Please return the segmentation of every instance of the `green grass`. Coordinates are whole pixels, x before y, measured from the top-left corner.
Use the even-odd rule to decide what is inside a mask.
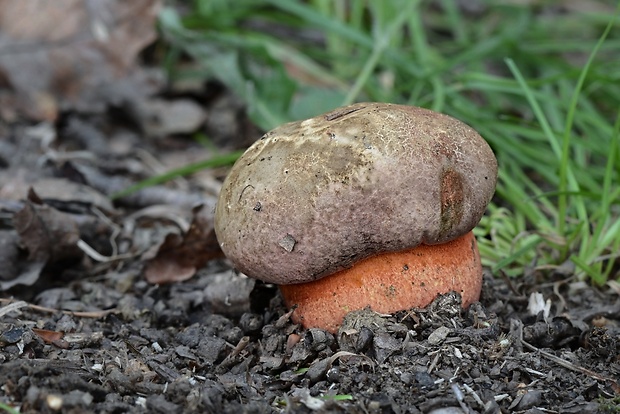
[[[446,113],[469,123],[485,137],[496,153],[500,167],[496,198],[476,231],[485,265],[514,277],[523,273],[525,268],[547,269],[572,262],[578,275],[599,284],[618,276],[620,246],[620,24],[616,2],[586,2],[593,10],[558,12],[554,2],[537,2],[535,7],[488,0],[478,12],[465,12],[454,0],[428,1],[398,0],[373,1],[291,0],[195,0],[183,16],[171,6],[161,12],[160,27],[168,48],[167,68],[172,79],[194,76],[217,79],[246,101],[251,119],[265,131],[290,120],[310,117],[338,106],[357,101],[382,101],[422,106]],[[184,72],[176,62],[182,57],[195,63],[194,70]]]
[[[19,412],[20,411],[16,409],[7,404],[0,402],[0,413],[5,412],[9,414],[18,414]]]
[[[201,170],[208,168],[213,168],[232,165],[244,151],[235,151],[227,154],[218,155],[210,159],[196,162],[167,172],[163,174],[151,177],[126,188],[116,193],[111,196],[112,199],[118,199],[141,189],[163,183],[179,177],[186,176]]]

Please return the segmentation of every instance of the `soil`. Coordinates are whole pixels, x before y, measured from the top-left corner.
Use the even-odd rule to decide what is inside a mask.
[[[150,285],[133,272],[111,273],[96,277],[81,276],[63,286],[39,291],[28,289],[12,300],[25,299],[68,312],[50,312],[26,305],[3,315],[0,323],[2,400],[27,412],[89,412],[106,413],[145,412],[178,413],[184,412],[243,413],[298,412],[387,413],[444,413],[549,412],[576,413],[617,412],[620,338],[618,297],[580,283],[514,284],[486,275],[482,300],[462,312],[458,295],[452,293],[438,298],[429,308],[382,316],[369,310],[351,313],[336,336],[319,329],[303,330],[289,321],[290,314],[283,306],[276,287],[253,282],[232,272],[225,262],[213,262],[188,281],[161,286]],[[528,291],[540,293],[552,303],[550,315],[528,313]],[[227,304],[208,301],[211,290],[229,291]],[[65,333],[62,338],[50,339],[36,329]],[[85,313],[104,308],[111,310],[91,315]]]

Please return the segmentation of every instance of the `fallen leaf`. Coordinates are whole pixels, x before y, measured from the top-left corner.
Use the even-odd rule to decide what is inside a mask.
[[[19,252],[18,245],[19,237],[15,231],[9,230],[2,230],[0,233],[0,282],[12,280],[18,275],[18,260]]]
[[[0,0],[0,77],[7,86],[0,95],[1,113],[5,119],[21,115],[37,120],[55,120],[61,110],[76,109],[83,111],[101,111],[111,102],[119,103],[129,97],[142,96],[149,90],[149,81],[136,66],[138,52],[156,39],[155,21],[160,5],[160,0],[135,0],[131,1],[111,0]],[[15,108],[16,113],[9,113],[10,108]]]
[[[45,266],[45,262],[27,261],[25,255],[19,248],[20,237],[15,231],[11,230],[0,231],[0,291],[7,290],[16,285],[25,285],[29,286],[33,284],[38,280],[40,273]]]
[[[64,333],[60,332],[42,329],[32,328],[32,332],[34,333],[44,341],[44,342],[49,343],[53,343],[62,339],[64,335]]]
[[[30,189],[28,198],[13,216],[13,224],[16,231],[6,231],[0,232],[0,247],[2,251],[0,255],[0,265],[2,269],[0,273],[0,290],[6,290],[17,285],[32,285],[38,280],[41,272],[47,264],[67,259],[77,259],[82,257],[82,251],[76,246],[80,236],[78,225],[71,215],[59,211],[47,205],[43,205],[39,197],[34,191]]]
[[[159,249],[155,257],[147,262],[144,270],[144,274],[147,281],[154,284],[160,284],[183,281],[193,276],[197,270],[204,266],[209,261],[223,256],[215,235],[213,221],[213,213],[202,205],[194,209],[194,216],[189,229],[182,237],[177,234],[169,234]]]
[[[32,184],[32,188],[39,197],[47,202],[52,202],[62,204],[68,207],[72,204],[81,205],[89,207],[95,207],[106,212],[113,212],[114,208],[110,199],[91,187],[62,178],[42,178]]]
[[[80,238],[78,226],[71,216],[46,205],[36,204],[34,192],[32,192],[22,209],[15,214],[13,220],[15,229],[20,237],[20,245],[28,251],[28,260],[34,262],[53,263],[61,260],[78,258],[82,256],[82,252],[77,246],[77,242]]]

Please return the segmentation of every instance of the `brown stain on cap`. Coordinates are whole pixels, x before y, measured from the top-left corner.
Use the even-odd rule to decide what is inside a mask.
[[[464,181],[462,175],[451,168],[442,170],[440,186],[441,213],[440,217],[441,221],[441,233],[446,233],[456,226],[462,220],[464,211]]]

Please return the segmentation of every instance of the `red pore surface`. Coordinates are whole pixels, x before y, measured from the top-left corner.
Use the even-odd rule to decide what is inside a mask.
[[[454,291],[461,293],[463,308],[479,299],[482,282],[482,268],[475,238],[471,232],[452,241],[437,245],[420,245],[409,250],[380,254],[366,259],[347,269],[313,282],[279,286],[287,306],[296,308],[292,316],[293,320],[306,328],[317,327],[332,332],[336,332],[348,312],[361,309],[367,306],[379,313],[390,313],[416,307],[424,307],[431,303],[437,295]]]

